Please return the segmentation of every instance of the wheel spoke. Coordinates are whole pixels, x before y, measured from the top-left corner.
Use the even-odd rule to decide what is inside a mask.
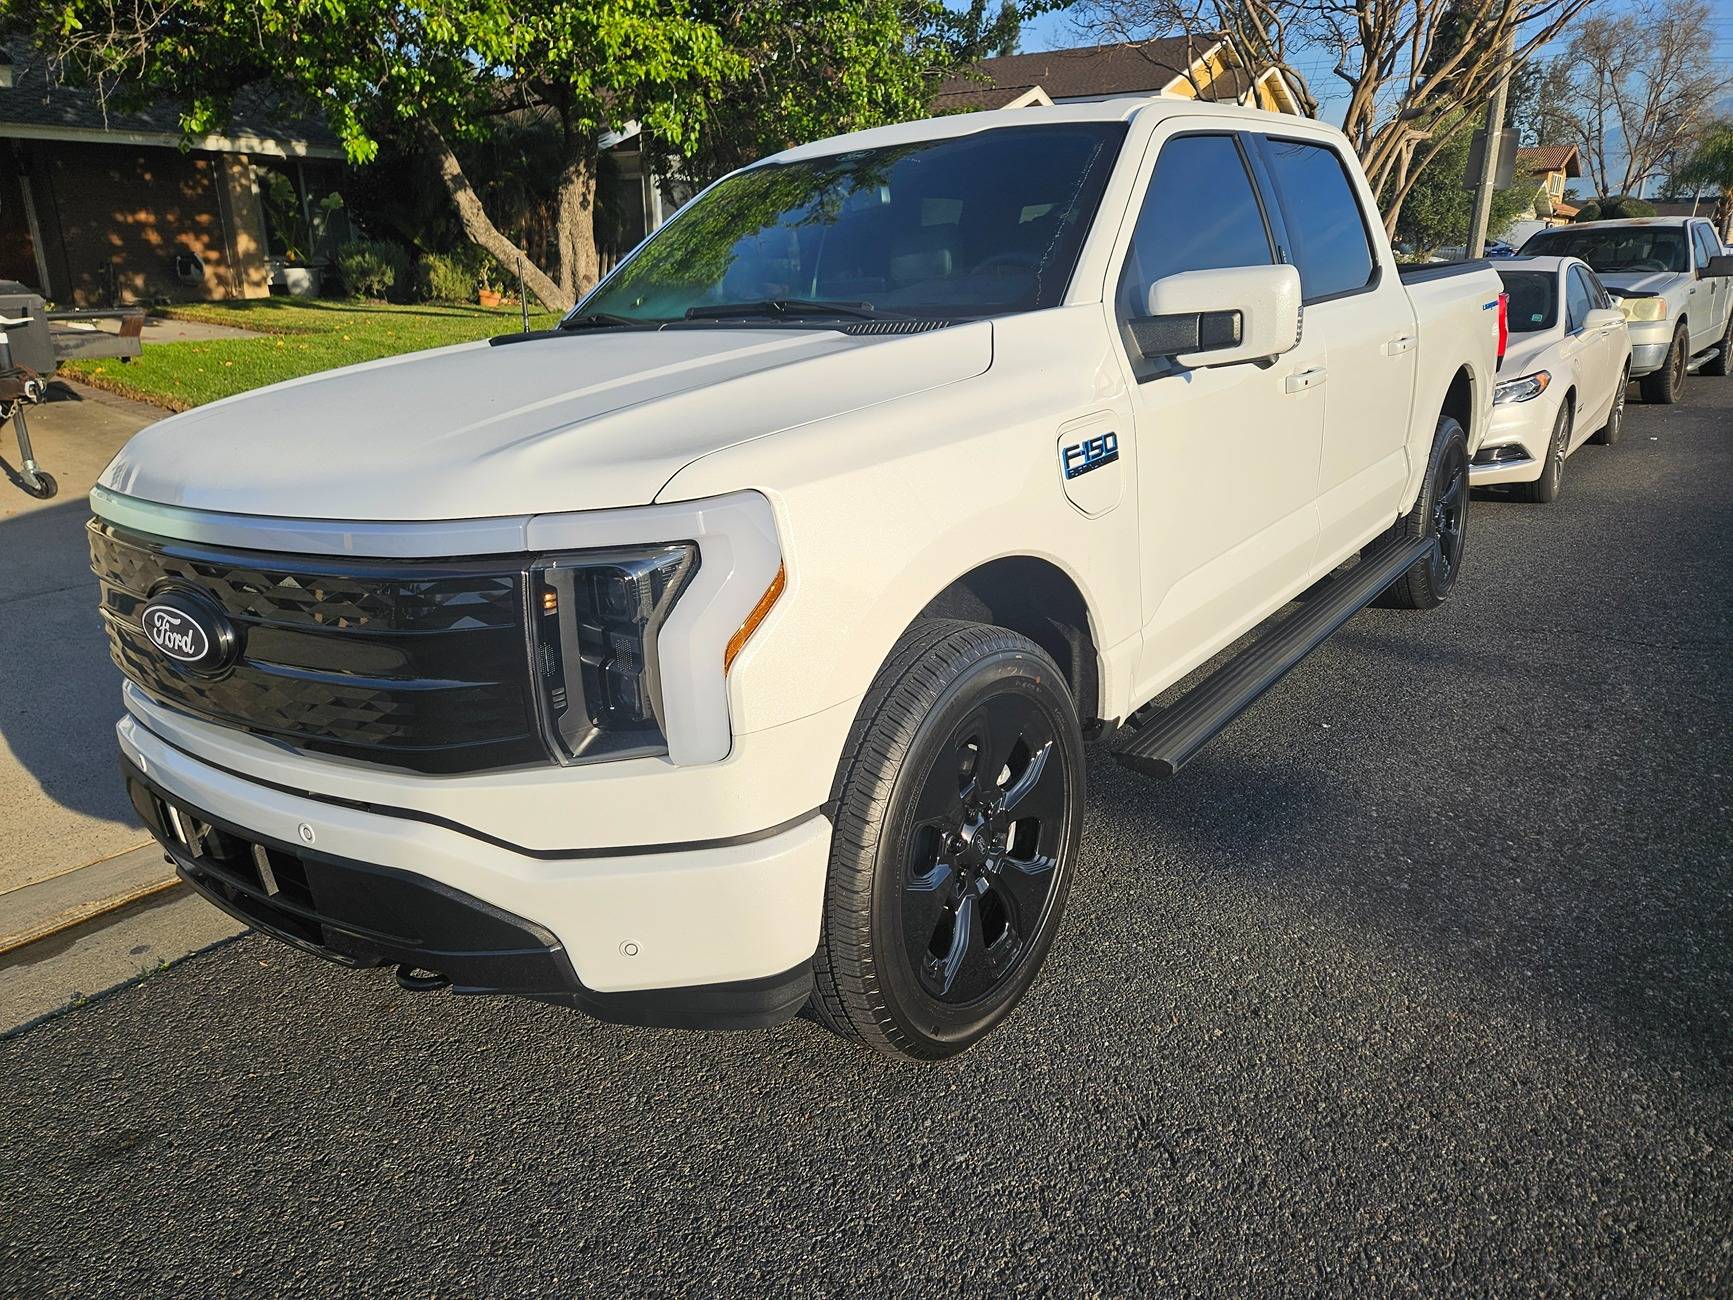
[[[978,926],[976,894],[971,892],[964,895],[956,910],[950,946],[944,956],[938,960],[936,975],[941,997],[951,992],[975,942]]]
[[[1020,816],[1029,816],[1038,811],[1049,811],[1063,792],[1058,789],[1059,782],[1057,770],[1049,780],[1048,771],[1055,743],[1050,740],[1034,750],[1027,767],[1008,784],[1003,793],[1003,810],[1013,818]]]
[[[992,885],[1009,904],[1009,913],[1025,934],[1035,929],[1053,881],[1056,861],[1051,855],[1037,853],[1028,859],[1006,859],[1001,868],[992,878]]]

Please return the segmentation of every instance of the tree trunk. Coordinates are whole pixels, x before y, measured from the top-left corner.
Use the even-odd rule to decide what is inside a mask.
[[[593,153],[577,152],[562,170],[557,187],[557,235],[559,287],[573,302],[584,295],[599,280],[599,255],[595,237],[595,208],[597,192],[596,162]]]
[[[439,176],[454,204],[466,235],[472,242],[492,255],[509,274],[515,274],[521,264],[524,285],[551,311],[565,311],[576,301],[570,292],[545,274],[521,249],[499,231],[487,214],[451,148],[435,127],[425,126],[422,132],[423,141],[435,162]],[[565,260],[562,247],[562,272]]]

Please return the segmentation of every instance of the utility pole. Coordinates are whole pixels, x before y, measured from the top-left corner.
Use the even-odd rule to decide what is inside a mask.
[[[1484,253],[1493,196],[1501,151],[1499,147],[1507,103],[1508,84],[1514,57],[1515,29],[1513,24],[1508,34],[1500,56],[1501,70],[1486,112],[1480,175],[1477,180],[1465,256],[1469,259],[1481,258]]]

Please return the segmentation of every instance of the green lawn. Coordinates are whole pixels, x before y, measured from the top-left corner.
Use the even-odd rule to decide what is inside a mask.
[[[398,305],[270,298],[236,303],[206,303],[164,308],[160,314],[179,319],[234,326],[260,332],[257,337],[145,345],[143,355],[124,363],[116,359],[68,361],[60,372],[98,387],[180,411],[272,383],[343,365],[517,331],[522,326],[518,309],[486,309],[475,306]],[[550,313],[531,312],[531,328],[548,328],[556,318]]]

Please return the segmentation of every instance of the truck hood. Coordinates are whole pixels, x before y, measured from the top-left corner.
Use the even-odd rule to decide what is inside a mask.
[[[1673,272],[1634,272],[1630,273],[1600,274],[1600,280],[1610,288],[1627,289],[1658,294],[1664,294],[1689,280],[1685,274]]]
[[[601,330],[492,346],[484,342],[395,357],[274,385],[168,418],[136,434],[105,470],[101,486],[132,497],[198,509],[276,517],[389,521],[475,518],[648,504],[671,477],[692,460],[740,442],[979,375],[992,364],[992,325],[978,322],[915,334],[863,337],[816,329],[688,328],[654,332]]]

